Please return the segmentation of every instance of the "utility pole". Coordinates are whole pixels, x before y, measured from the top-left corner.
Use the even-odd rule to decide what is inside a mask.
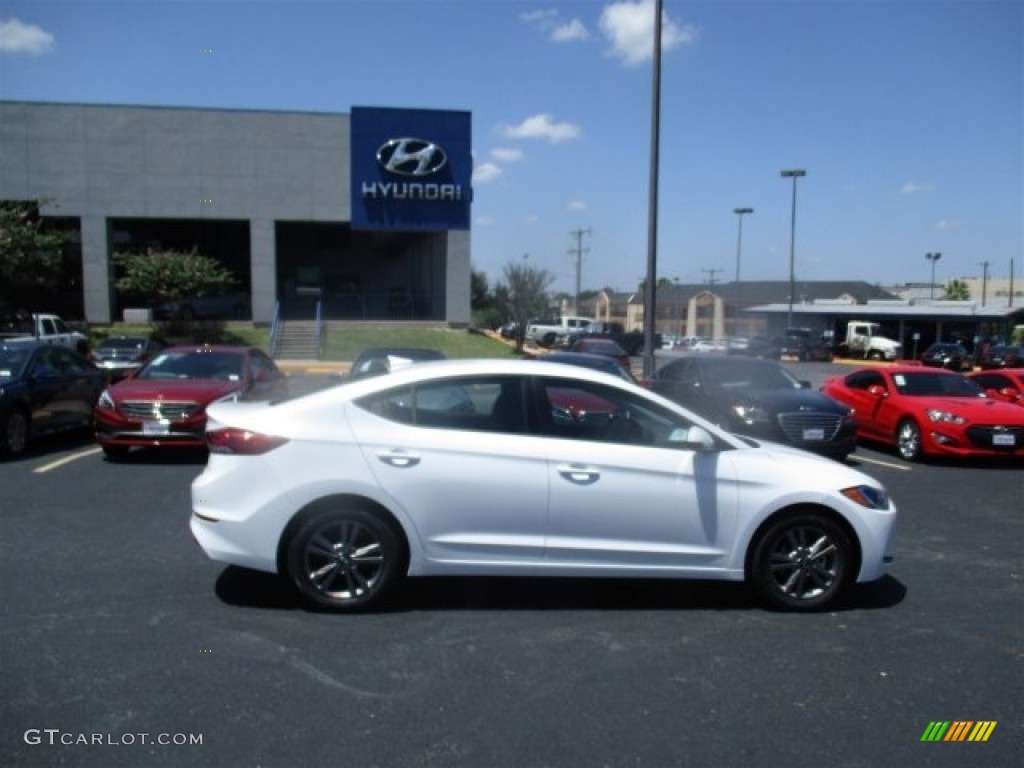
[[[579,306],[581,289],[582,255],[590,250],[582,248],[582,243],[583,235],[591,235],[591,228],[576,230],[570,233],[575,239],[575,246],[569,253],[575,255],[575,286],[574,309],[573,314],[578,316],[580,312]]]
[[[708,274],[709,274],[708,284],[713,287],[715,284],[715,275],[718,273],[724,271],[720,268],[706,268],[701,271]]]
[[[987,291],[988,269],[990,262],[987,260],[979,263],[983,268],[982,298],[982,307],[986,307]]]

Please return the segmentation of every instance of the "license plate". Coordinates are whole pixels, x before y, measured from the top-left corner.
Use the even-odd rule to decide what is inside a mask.
[[[1016,445],[1015,436],[1011,434],[995,434],[993,437],[993,445],[1000,447],[1013,447]]]
[[[143,434],[150,436],[161,436],[168,435],[170,431],[170,427],[169,424],[157,422],[143,422]]]
[[[824,428],[811,428],[803,430],[803,440],[808,441],[821,441],[825,439]]]

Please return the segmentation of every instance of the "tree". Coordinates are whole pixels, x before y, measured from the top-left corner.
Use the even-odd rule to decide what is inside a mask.
[[[945,289],[943,298],[947,300],[967,300],[971,299],[969,287],[965,281],[958,279],[953,279],[948,282]]]
[[[150,251],[145,253],[129,252],[115,253],[114,260],[119,276],[116,282],[117,289],[123,292],[156,299],[161,302],[173,301],[188,296],[201,296],[236,284],[235,278],[231,272],[215,259],[199,254],[197,248],[187,251]]]
[[[68,237],[65,233],[47,228],[44,219],[39,216],[37,203],[4,201],[0,203],[0,301],[13,305],[21,301],[58,288],[63,278],[63,249]]]
[[[503,269],[504,284],[499,283],[495,290],[496,300],[505,302],[504,313],[518,324],[516,350],[521,351],[524,339],[525,329],[529,319],[544,313],[548,306],[548,288],[554,280],[554,275],[546,270],[515,262],[510,262]]]

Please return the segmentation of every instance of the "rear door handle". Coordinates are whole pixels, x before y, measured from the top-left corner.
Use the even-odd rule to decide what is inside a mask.
[[[591,484],[597,481],[600,477],[600,472],[597,468],[578,465],[563,464],[556,467],[556,469],[561,476],[574,484],[585,485]]]
[[[416,465],[421,461],[420,457],[401,450],[378,451],[377,456],[380,461],[386,464],[399,468],[411,467]]]

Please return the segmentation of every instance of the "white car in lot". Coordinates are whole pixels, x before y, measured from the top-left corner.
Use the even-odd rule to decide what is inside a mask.
[[[896,509],[879,482],[846,465],[777,444],[753,442],[727,433],[670,401],[613,376],[575,366],[514,360],[454,360],[425,363],[275,403],[216,403],[208,409],[209,464],[192,485],[192,533],[212,559],[282,575],[310,602],[340,610],[368,609],[385,603],[405,577],[444,575],[683,578],[747,581],[769,606],[788,610],[817,609],[833,603],[853,583],[877,579],[885,573]]]

